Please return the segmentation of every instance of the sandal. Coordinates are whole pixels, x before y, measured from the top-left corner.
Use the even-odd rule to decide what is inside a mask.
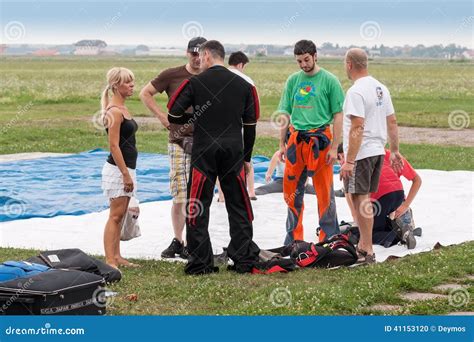
[[[375,253],[369,254],[365,251],[356,247],[356,251],[358,256],[358,260],[357,260],[356,264],[372,264],[376,262]]]

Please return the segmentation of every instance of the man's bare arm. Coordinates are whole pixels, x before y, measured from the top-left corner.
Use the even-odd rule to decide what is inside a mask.
[[[151,83],[148,83],[141,91],[139,96],[144,105],[158,118],[165,128],[169,129],[168,113],[162,110],[155,100],[154,97],[158,92]]]
[[[399,144],[398,127],[395,114],[387,116],[387,125],[388,139],[391,153],[390,156],[390,161],[391,165],[395,172],[400,173],[403,168],[403,161],[399,151]]]
[[[388,140],[391,152],[399,152],[399,140],[398,127],[396,118],[395,113],[391,115],[387,116],[387,122]]]
[[[333,139],[332,144],[329,151],[326,156],[326,163],[331,164],[337,160],[337,149],[338,145],[342,142],[342,132],[343,116],[343,112],[339,112],[335,114],[334,113],[333,130]]]
[[[348,163],[354,163],[357,155],[360,149],[361,144],[362,144],[364,128],[364,118],[351,115],[351,126],[349,134],[349,141],[347,154],[345,157],[345,161]]]
[[[280,123],[280,147],[279,158],[282,163],[286,157],[286,148],[285,143],[288,130],[290,123],[290,116],[287,114],[282,113],[279,119]]]

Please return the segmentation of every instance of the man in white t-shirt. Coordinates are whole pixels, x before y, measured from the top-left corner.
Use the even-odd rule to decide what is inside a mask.
[[[343,128],[343,143],[345,162],[341,168],[341,176],[344,180],[344,187],[346,192],[351,198],[355,208],[360,232],[360,240],[358,244],[359,263],[375,263],[375,255],[372,248],[373,206],[368,195],[377,191],[385,152],[384,148],[388,137],[391,153],[390,160],[393,168],[400,171],[403,166],[403,161],[399,152],[398,129],[394,110],[389,91],[387,87],[368,74],[368,58],[364,49],[352,48],[346,53],[345,62],[345,68],[349,79],[355,82],[347,92],[343,108],[344,115]]]
[[[250,77],[243,73],[244,68],[249,62],[249,60],[245,53],[241,51],[237,51],[230,54],[228,62],[229,66],[228,69],[237,75],[244,79],[253,86],[255,85],[253,81]],[[257,199],[255,192],[254,179],[254,170],[253,165],[251,160],[249,163],[245,162],[247,170],[247,184],[249,196],[252,201]],[[222,200],[222,198],[219,199]]]
[[[229,66],[228,69],[243,78],[249,83],[254,86],[254,84],[253,80],[250,77],[243,73],[244,68],[249,62],[249,60],[245,53],[241,51],[237,51],[230,54],[228,62]]]

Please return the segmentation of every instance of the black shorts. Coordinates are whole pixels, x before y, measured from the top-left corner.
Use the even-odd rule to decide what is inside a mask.
[[[374,156],[355,161],[352,176],[344,179],[344,188],[346,193],[357,194],[368,194],[377,192],[384,158],[383,154],[378,156]]]

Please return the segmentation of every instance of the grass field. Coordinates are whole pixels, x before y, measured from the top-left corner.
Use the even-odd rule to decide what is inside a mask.
[[[185,276],[181,263],[136,260],[142,267],[135,269],[125,269],[122,281],[108,287],[119,294],[109,302],[109,314],[118,315],[349,315],[372,314],[411,314],[415,315],[436,314],[444,314],[454,311],[474,311],[474,302],[468,300],[461,306],[455,307],[450,304],[449,297],[412,303],[399,297],[402,293],[409,291],[433,292],[433,287],[445,283],[457,282],[466,286],[468,297],[474,298],[474,280],[466,277],[473,274],[474,243],[470,242],[371,266],[336,270],[313,269],[299,270],[289,274],[259,275],[239,275],[221,268],[221,273],[207,276]],[[37,254],[38,251],[0,248],[1,259],[23,259]],[[370,307],[376,304],[388,304],[401,306],[395,312],[384,312]],[[137,295],[138,301],[131,301],[126,297],[133,294]]]
[[[138,98],[138,92],[145,84],[165,68],[186,63],[185,59],[166,57],[146,58],[126,58],[122,57],[104,58],[79,58],[69,57],[49,58],[5,57],[0,59],[0,87],[2,91],[0,95],[0,123],[7,122],[19,114],[19,107],[27,106],[31,102],[33,107],[20,115],[22,121],[42,119],[89,118],[99,109],[99,96],[105,84],[105,73],[111,66],[123,66],[129,68],[135,72],[137,93],[131,100],[129,106],[136,115],[148,115],[147,111]],[[444,61],[404,61],[378,60],[372,62],[370,68],[372,74],[386,84],[390,89],[400,124],[411,126],[436,127],[448,127],[448,114],[456,109],[468,112],[472,123],[473,115],[474,63],[451,63]],[[262,58],[252,60],[245,71],[256,81],[262,105],[262,118],[269,118],[276,109],[285,81],[290,74],[299,70],[292,58]],[[346,89],[351,85],[344,72],[342,60],[322,59],[320,65],[337,75]]]
[[[124,270],[124,280],[110,288],[120,293],[111,304],[111,314],[321,314],[376,314],[381,312],[368,308],[372,304],[384,303],[402,305],[395,314],[441,314],[456,310],[474,311],[472,300],[461,308],[453,308],[445,298],[412,304],[399,298],[400,293],[411,290],[427,291],[444,282],[456,281],[467,285],[471,298],[474,294],[474,282],[465,277],[473,274],[474,243],[470,242],[429,253],[424,253],[364,268],[331,270],[305,270],[286,275],[259,276],[237,275],[226,271],[205,277],[184,277],[181,264],[139,260],[141,268]],[[99,108],[99,95],[105,84],[105,73],[111,66],[125,66],[135,71],[137,91],[163,68],[184,63],[184,59],[168,58],[35,58],[0,58],[0,154],[27,152],[80,152],[99,147],[107,148],[106,134],[93,125],[92,118]],[[473,123],[473,93],[474,65],[470,63],[450,63],[442,61],[396,61],[382,60],[371,63],[371,72],[390,88],[400,125],[424,127],[449,127],[448,114],[455,110],[463,110]],[[268,119],[276,108],[283,85],[288,75],[298,69],[293,59],[258,59],[251,62],[246,71],[257,83],[262,104],[263,120]],[[402,144],[401,151],[415,167],[445,170],[474,170],[474,147],[467,147]],[[167,149],[167,131],[142,124],[137,137],[139,151],[165,153]],[[258,136],[254,153],[271,156],[278,145],[277,139]],[[319,64],[337,75],[347,90],[349,83],[344,74],[342,61],[322,59]],[[34,255],[38,251],[0,248],[0,260],[21,259]],[[136,95],[127,103],[134,114],[140,116],[149,115]],[[291,300],[285,305],[275,305],[272,297],[282,296]],[[138,302],[127,301],[126,294],[138,294]]]
[[[95,128],[91,123],[78,120],[65,120],[60,123],[53,123],[49,121],[43,121],[34,123],[26,122],[9,128],[8,133],[0,136],[0,154],[31,152],[35,151],[76,153],[100,147],[107,149],[107,138],[105,134]],[[474,170],[473,147],[439,146],[416,144],[401,144],[401,150],[404,155],[416,168],[446,170]],[[166,153],[168,133],[163,130],[150,130],[145,127],[141,126],[137,136],[138,148],[140,152]],[[259,155],[271,156],[278,147],[278,140],[270,137],[258,137],[254,151],[254,155]]]
[[[115,64],[131,68],[136,74],[137,91],[160,71],[167,67],[184,63],[182,58],[66,58],[37,58],[17,57],[0,59],[0,86],[2,90],[0,94],[0,154],[38,151],[51,152],[78,152],[100,147],[106,147],[106,138],[103,132],[94,127],[92,119],[99,108],[99,96],[105,81],[105,72]],[[443,61],[399,61],[381,60],[371,63],[371,72],[388,85],[391,90],[400,125],[431,127],[448,127],[448,114],[454,110],[462,110],[468,113],[473,121],[473,93],[474,63],[450,63]],[[291,58],[254,59],[245,71],[257,82],[262,104],[263,120],[268,119],[276,108],[283,85],[288,75],[297,70],[295,62]],[[468,147],[440,147],[432,148],[428,145],[402,145],[402,152],[419,168],[436,168],[446,170],[462,169],[473,170],[473,149]],[[139,131],[138,142],[140,151],[153,152],[166,152],[166,132],[142,125]],[[338,75],[345,89],[350,85],[344,74],[341,60],[322,59],[319,64]],[[276,139],[259,137],[255,152],[270,156],[277,147]],[[134,114],[140,116],[149,116],[136,93],[128,104]],[[161,97],[162,105],[165,98]]]

